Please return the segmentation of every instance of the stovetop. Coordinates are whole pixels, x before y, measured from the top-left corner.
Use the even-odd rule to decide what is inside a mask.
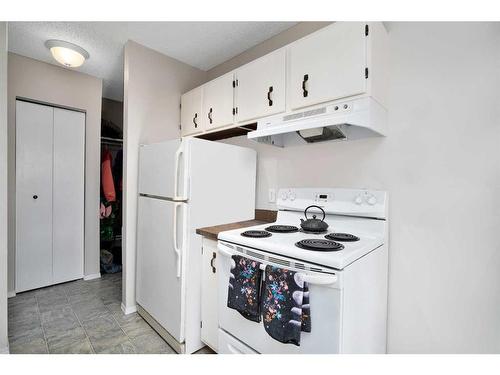
[[[308,233],[301,230],[283,233],[271,232],[268,237],[255,238],[242,236],[241,233],[248,231],[265,231],[271,224],[267,224],[246,228],[227,231],[219,233],[218,239],[227,242],[308,262],[337,269],[342,269],[373,250],[384,244],[385,222],[378,220],[332,215],[328,215],[326,220],[329,225],[328,231],[321,233]],[[328,241],[338,243],[340,246],[332,251],[318,251],[300,247],[296,244],[303,240]],[[300,228],[299,220],[300,216],[296,213],[284,212],[279,212],[277,222],[271,225],[281,225],[294,226]],[[349,236],[341,241],[337,240],[333,241],[326,238],[334,233],[341,233],[350,234],[360,239],[355,241]]]

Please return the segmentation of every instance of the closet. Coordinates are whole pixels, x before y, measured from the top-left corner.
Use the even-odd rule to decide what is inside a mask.
[[[103,134],[108,134],[113,136],[105,136],[101,137],[101,199],[100,222],[100,267],[101,273],[114,273],[121,272],[122,268],[122,190],[123,145],[123,141],[119,135],[109,134],[109,127],[102,126],[101,130]]]
[[[16,286],[16,293],[81,278],[83,277],[84,257],[84,215],[85,113],[17,100],[16,105]]]
[[[119,273],[122,269],[122,189],[123,185],[122,181],[123,167],[123,102],[107,98],[103,98],[102,102],[101,125],[101,184],[100,207],[100,268],[101,274],[108,273]]]

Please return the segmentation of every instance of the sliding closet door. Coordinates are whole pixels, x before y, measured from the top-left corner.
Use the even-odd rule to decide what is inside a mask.
[[[85,114],[80,112],[54,108],[54,144],[53,167],[53,284],[83,278],[84,230],[84,164]]]
[[[16,101],[16,291],[19,292],[52,284],[52,183],[53,161],[53,108],[21,101]]]

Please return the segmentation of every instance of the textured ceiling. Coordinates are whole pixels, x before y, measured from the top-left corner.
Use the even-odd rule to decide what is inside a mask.
[[[129,39],[203,70],[207,70],[235,56],[294,25],[294,22],[9,22],[9,51],[60,66],[51,56],[49,50],[43,45],[47,39],[61,39],[78,45],[89,51],[90,59],[83,65],[75,70],[103,78],[103,95],[108,98],[121,100],[123,96],[123,46]]]

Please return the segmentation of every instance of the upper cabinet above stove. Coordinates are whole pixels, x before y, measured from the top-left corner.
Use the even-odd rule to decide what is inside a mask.
[[[367,85],[365,75],[365,68],[367,68],[366,49],[366,37],[364,24],[347,22],[337,22],[292,44],[289,49],[289,56],[290,82],[289,91],[290,109],[297,109],[320,103],[365,93]]]
[[[380,105],[385,107],[388,75],[387,64],[387,33],[382,23],[348,22],[336,22],[288,45],[272,52],[202,86],[203,90],[203,122],[209,121],[211,115],[213,124],[207,124],[202,129],[203,134],[236,128],[243,129],[245,125],[257,122],[268,117],[295,115],[298,111],[313,110],[340,102],[344,105],[346,100],[368,98],[373,99]],[[182,136],[190,135],[203,136],[198,129],[191,126],[192,114],[182,122]],[[223,116],[224,121],[215,121],[216,116]],[[188,124],[188,129],[184,129],[184,124]],[[226,105],[232,101],[232,106]]]

